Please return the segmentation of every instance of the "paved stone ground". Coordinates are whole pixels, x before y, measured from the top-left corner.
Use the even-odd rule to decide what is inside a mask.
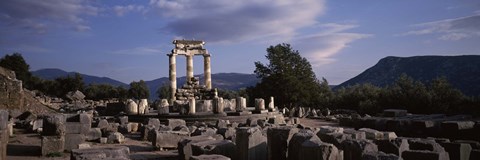
[[[15,136],[10,138],[7,151],[7,159],[11,160],[70,160],[70,153],[63,153],[62,157],[56,157],[50,158],[41,156],[41,145],[40,135],[35,133],[26,133],[21,129],[15,129]],[[126,142],[122,144],[105,144],[91,143],[93,148],[94,147],[110,145],[116,145],[125,146],[129,147],[130,151],[130,159],[156,159],[173,160],[177,159],[178,152],[176,150],[156,151],[149,141],[140,141],[140,133],[134,133],[132,134],[125,134]],[[328,122],[323,120],[315,119],[309,119],[305,118],[300,120],[301,124],[305,126],[314,127],[319,127],[325,125],[333,126],[337,126],[339,124],[332,122]]]

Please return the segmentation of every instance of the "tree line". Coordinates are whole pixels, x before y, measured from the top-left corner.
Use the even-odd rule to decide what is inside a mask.
[[[24,59],[20,53],[14,53],[10,55],[8,54],[0,59],[0,66],[14,71],[17,79],[21,80],[24,88],[31,90],[36,90],[46,95],[56,97],[65,98],[65,95],[69,92],[78,90],[84,93],[87,99],[96,100],[116,98],[121,99],[133,98],[138,99],[148,98],[150,93],[146,84],[143,80],[131,82],[129,88],[125,88],[121,85],[116,87],[108,84],[91,84],[85,85],[85,84],[81,75],[77,73],[74,75],[68,75],[65,77],[60,77],[50,80],[43,79],[33,75],[29,70],[30,68],[29,64]]]

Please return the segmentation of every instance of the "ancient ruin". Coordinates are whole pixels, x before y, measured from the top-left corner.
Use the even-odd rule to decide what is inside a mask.
[[[152,105],[147,99],[108,100],[94,101],[84,99],[85,95],[79,91],[72,91],[67,94],[65,99],[36,94],[23,88],[12,71],[0,68],[1,101],[0,118],[0,160],[12,158],[23,159],[42,159],[46,157],[54,157],[58,159],[87,160],[94,159],[172,159],[199,160],[204,159],[233,160],[321,160],[325,159],[334,160],[473,160],[480,159],[480,119],[467,115],[450,115],[440,114],[422,115],[410,114],[407,110],[395,109],[388,109],[376,116],[362,115],[350,110],[335,110],[299,107],[278,109],[275,105],[273,97],[252,97],[253,106],[248,106],[246,97],[239,97],[228,99],[218,96],[211,83],[210,70],[210,54],[203,47],[204,41],[175,40],[175,48],[170,55],[170,81],[172,96],[168,99],[162,99]],[[187,59],[187,81],[181,88],[177,89],[175,60],[176,55],[185,55]],[[193,62],[191,58],[195,55],[203,55],[205,59],[205,85],[201,85],[198,78],[193,76]],[[28,104],[42,103],[46,109],[41,112],[22,107],[24,102]]]

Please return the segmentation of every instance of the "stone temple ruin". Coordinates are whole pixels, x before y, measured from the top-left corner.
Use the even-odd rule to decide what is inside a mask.
[[[170,87],[171,95],[170,102],[173,103],[174,107],[179,109],[181,114],[195,114],[197,110],[197,103],[204,102],[201,104],[211,104],[211,100],[216,96],[216,90],[212,89],[211,77],[210,55],[204,47],[205,42],[201,41],[189,40],[174,40],[173,43],[175,46],[171,53],[166,55],[169,56],[169,71]],[[186,60],[186,83],[179,89],[177,89],[176,66],[176,56],[185,54]],[[196,55],[202,55],[204,58],[204,78],[205,80],[204,85],[200,85],[198,77],[194,77],[193,68],[193,57]],[[209,108],[211,105],[201,105],[198,107]],[[206,111],[212,109],[202,109],[199,111]],[[185,104],[188,104],[188,107],[185,107]]]
[[[224,99],[218,96],[212,87],[210,75],[210,54],[203,48],[204,42],[198,41],[177,40],[170,56],[170,77],[172,96],[168,99],[163,99],[153,105],[148,103],[146,99],[121,102],[117,100],[99,101],[86,101],[81,91],[73,91],[67,95],[67,102],[61,99],[42,96],[34,97],[49,107],[48,113],[27,111],[20,112],[16,110],[26,96],[33,99],[28,90],[23,89],[13,73],[0,67],[0,95],[0,99],[12,98],[7,101],[1,101],[0,106],[7,104],[0,111],[0,159],[44,159],[44,157],[61,155],[52,159],[92,160],[103,159],[125,160],[130,159],[232,160],[403,160],[480,160],[480,119],[467,115],[446,115],[442,114],[420,115],[411,114],[404,110],[392,109],[386,110],[378,116],[360,115],[353,111],[343,110],[326,110],[299,107],[287,109],[277,110],[272,96],[267,102],[261,98],[254,99],[255,107],[247,107],[246,98]],[[180,89],[176,88],[175,55],[187,55],[187,82]],[[205,55],[205,85],[200,85],[198,78],[193,77],[192,56],[198,54]],[[87,104],[92,104],[87,107],[81,107]]]

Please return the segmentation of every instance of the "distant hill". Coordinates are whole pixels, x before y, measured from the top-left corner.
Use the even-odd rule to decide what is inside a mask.
[[[32,72],[32,74],[41,78],[49,80],[52,80],[59,77],[73,76],[78,72],[67,72],[60,69],[56,69],[51,68],[47,69],[42,69],[35,71]],[[122,82],[106,77],[102,77],[94,76],[83,74],[80,73],[86,85],[91,84],[109,84],[115,86],[121,86],[128,87],[128,85]]]
[[[216,88],[230,90],[237,90],[241,88],[250,87],[248,86],[253,86],[259,81],[255,74],[232,73],[218,73],[216,74],[212,74],[212,84],[213,88]],[[169,85],[169,77],[160,78],[146,82],[150,90],[150,99],[156,99],[157,97],[156,90],[157,92],[158,88],[164,85]],[[185,76],[181,77],[177,77],[177,83],[179,89],[182,85],[185,84],[186,78]],[[200,78],[200,83],[203,84],[204,80],[203,74],[194,76]]]
[[[257,79],[256,75],[252,74],[232,73],[219,73],[215,74],[212,74],[212,84],[214,88],[224,89],[229,90],[236,90],[250,86],[254,86],[259,80]],[[59,77],[74,76],[76,72],[67,72],[60,69],[40,69],[42,70],[33,71],[32,74],[41,78],[45,79],[52,80]],[[129,88],[129,85],[119,81],[106,77],[100,77],[83,74],[80,73],[84,80],[85,84],[109,84],[115,86],[124,86],[125,88]],[[169,85],[169,77],[164,77],[156,79],[149,81],[145,81],[150,90],[150,99],[157,99],[157,95],[156,92],[160,86],[165,84]],[[186,78],[184,77],[177,77],[177,83],[179,89],[185,82]],[[204,81],[203,74],[194,76],[199,77],[202,85]]]
[[[460,90],[467,95],[474,96],[480,95],[480,55],[465,55],[463,56],[425,56],[403,57],[394,57],[390,56],[382,59],[375,65],[357,76],[337,86],[336,88],[365,83],[370,83],[374,85],[383,87],[394,83],[401,74],[404,73],[416,80],[426,83],[438,77],[444,76],[452,85]]]

